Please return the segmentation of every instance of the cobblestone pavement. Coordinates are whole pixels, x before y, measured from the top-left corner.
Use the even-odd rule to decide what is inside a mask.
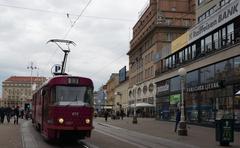
[[[105,122],[104,118],[98,117],[93,120],[97,123],[116,126],[119,127],[124,128],[142,133],[150,135],[164,138],[180,142],[189,144],[194,145],[205,148],[212,148],[216,147],[217,148],[222,146],[219,146],[219,142],[216,142],[215,137],[215,129],[213,128],[199,126],[193,125],[188,125],[188,136],[180,136],[176,133],[174,131],[174,122],[161,121],[150,118],[138,118],[138,122],[137,124],[133,124],[132,122],[132,118],[125,118],[122,120],[113,120],[109,118],[107,122]],[[240,132],[235,132],[234,141],[234,143],[230,143],[231,147],[234,148],[240,148]]]
[[[17,125],[13,124],[13,120],[9,123],[8,124],[5,120],[5,123],[1,124],[0,125],[0,148],[23,148],[22,143],[22,139],[20,127],[20,124]],[[20,119],[19,121],[21,122]]]

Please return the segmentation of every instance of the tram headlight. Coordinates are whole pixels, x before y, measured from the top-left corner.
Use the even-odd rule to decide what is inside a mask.
[[[59,118],[58,121],[60,124],[63,124],[64,120],[63,118]]]
[[[90,124],[90,122],[91,120],[87,118],[88,119],[85,119],[86,124]]]

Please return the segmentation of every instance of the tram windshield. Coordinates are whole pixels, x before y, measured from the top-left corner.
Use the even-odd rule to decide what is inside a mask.
[[[56,86],[56,98],[55,102],[77,102],[91,104],[92,100],[92,88],[83,86],[79,87],[62,86]]]

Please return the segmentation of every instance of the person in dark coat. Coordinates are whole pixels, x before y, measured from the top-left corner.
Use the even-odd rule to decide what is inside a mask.
[[[108,111],[106,110],[104,114],[105,120],[106,121],[107,121],[108,115]]]
[[[0,113],[1,123],[4,123],[5,111],[4,107],[1,107],[0,109]]]
[[[14,110],[14,124],[18,124],[19,112],[19,106],[16,106]]]
[[[120,115],[122,120],[123,120],[124,114],[123,108],[122,110],[121,108]]]
[[[176,119],[175,130],[174,131],[176,132],[178,127],[179,121],[180,123],[181,113],[179,109],[177,109],[176,114]]]
[[[11,107],[7,106],[9,107],[6,107],[5,111],[7,119],[8,124],[9,123],[11,118],[12,111]]]

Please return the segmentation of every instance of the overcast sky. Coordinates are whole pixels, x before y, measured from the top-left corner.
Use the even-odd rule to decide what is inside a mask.
[[[128,57],[126,54],[129,49],[129,42],[132,36],[132,28],[138,19],[139,13],[145,6],[148,0],[92,0],[81,16],[77,21],[68,34],[67,33],[72,24],[90,1],[88,0],[5,0],[0,0],[0,52],[0,80],[1,82],[11,76],[30,76],[31,72],[27,67],[32,61],[38,69],[33,71],[33,76],[40,76],[51,77],[51,67],[55,64],[59,64],[62,62],[64,53],[54,44],[45,44],[48,40],[57,38],[62,39],[67,35],[66,39],[74,41],[77,45],[71,47],[66,70],[69,74],[89,77],[93,80],[96,91],[101,85],[106,83],[110,75],[117,72],[126,65],[128,68]]]

